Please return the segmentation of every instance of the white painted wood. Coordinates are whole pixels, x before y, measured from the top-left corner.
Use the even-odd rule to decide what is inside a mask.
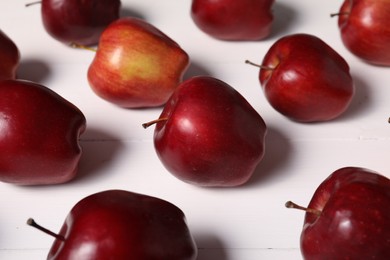
[[[241,92],[263,117],[269,127],[266,144],[266,154],[256,173],[247,185],[238,188],[220,189],[199,188],[180,182],[166,171],[156,156],[153,145],[153,128],[145,130],[141,127],[142,123],[158,117],[162,109],[130,110],[119,108],[102,100],[91,91],[86,80],[86,71],[93,57],[93,52],[71,49],[52,39],[44,30],[41,23],[39,5],[24,8],[29,1],[1,0],[0,5],[0,28],[16,42],[22,55],[19,77],[36,81],[51,88],[79,107],[87,117],[88,129],[81,139],[84,152],[80,166],[80,177],[67,184],[43,187],[21,187],[0,183],[0,259],[45,259],[53,239],[24,224],[28,217],[34,217],[38,222],[55,231],[59,230],[66,215],[73,205],[82,198],[90,194],[107,189],[124,189],[159,197],[171,201],[184,211],[199,248],[199,259],[235,260],[270,259],[300,259],[299,239],[304,213],[284,208],[285,201],[290,200],[306,205],[319,183],[333,171],[343,166],[360,166],[370,168],[390,177],[388,159],[390,152],[390,125],[386,122],[389,116],[390,78],[389,69],[367,65],[349,53],[343,46],[339,36],[336,18],[330,18],[329,14],[337,12],[342,1],[277,0],[274,9],[276,22],[271,37],[261,42],[224,42],[212,39],[198,30],[189,16],[190,1],[176,0],[161,1],[149,0],[135,1],[123,0],[123,15],[133,13],[139,14],[177,41],[190,55],[192,64],[185,78],[201,74],[211,75],[225,81]],[[316,124],[301,124],[288,120],[272,109],[265,99],[258,81],[258,70],[243,63],[247,59],[260,63],[271,44],[281,36],[298,32],[311,33],[322,38],[343,56],[350,64],[356,87],[356,94],[351,107],[344,115],[335,121]]]

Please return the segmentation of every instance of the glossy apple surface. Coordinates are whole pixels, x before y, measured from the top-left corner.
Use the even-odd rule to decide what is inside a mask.
[[[264,152],[264,140],[266,132],[266,125],[261,117],[240,93],[226,83],[211,77],[198,76],[184,81],[176,90],[166,104],[160,116],[161,121],[157,122],[154,134],[154,142],[156,151],[164,166],[176,177],[188,183],[201,186],[237,186],[245,183],[252,176],[255,169],[262,159]]]
[[[41,10],[42,20],[45,30],[55,39],[66,44],[75,43],[85,45],[94,45],[98,43],[102,31],[112,22],[119,18],[121,4],[121,0],[41,0]]]
[[[195,260],[197,255],[196,245],[188,228],[184,214],[179,208],[169,202],[157,198],[122,190],[107,190],[90,195],[79,201],[71,210],[66,218],[59,234],[63,239],[55,239],[47,259],[92,259],[96,260],[119,259],[133,260],[150,259]]]
[[[348,49],[358,57],[367,62],[377,65],[386,66],[390,66],[390,0],[345,0],[340,8],[338,22],[342,40],[347,49]]]
[[[267,37],[270,33],[273,20],[273,14],[271,8],[275,0],[242,0],[238,1],[234,0],[193,0],[191,8],[191,16],[194,22],[200,30],[213,37],[222,40],[234,40],[238,41],[249,40],[259,40]]]
[[[346,167],[338,170],[331,174],[316,190],[308,206],[321,212],[319,216],[314,214],[306,213],[301,239],[301,248],[304,259],[390,259],[390,180],[384,176],[370,170],[353,167]]]
[[[79,142],[79,136],[84,132],[86,125],[86,119],[79,109],[53,91],[41,85],[32,82],[17,80],[2,80],[0,84],[0,181],[23,185],[31,185],[54,184],[66,182],[72,179],[76,174],[82,151]]]
[[[349,66],[343,57],[341,56],[322,40],[315,36],[307,34],[291,34],[283,37],[277,40],[269,49],[263,59],[259,75],[259,79],[266,97],[273,108],[290,119],[301,122],[315,122],[331,120],[341,115],[348,107],[352,99],[354,92],[354,85]]]
[[[189,57],[185,51],[174,41],[158,29],[149,23],[140,19],[127,17],[122,18],[111,24],[107,28],[102,34],[95,57],[90,66],[88,72],[88,80],[93,91],[99,96],[107,101],[122,107],[130,108],[149,107],[161,106],[165,103],[174,90],[182,80],[183,75],[189,64]]]
[[[0,61],[1,59],[0,66],[0,80],[7,79],[15,79],[16,77],[16,73],[20,60],[20,53],[18,48],[16,45],[4,32],[0,30]]]

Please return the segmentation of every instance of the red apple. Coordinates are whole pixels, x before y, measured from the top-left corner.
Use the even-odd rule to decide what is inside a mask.
[[[252,176],[264,153],[264,140],[266,132],[266,125],[261,117],[240,93],[226,83],[214,78],[203,76],[198,76],[184,81],[175,91],[165,106],[158,120],[144,124],[144,128],[156,122],[154,137],[154,143],[156,151],[164,166],[175,176],[185,182],[201,186],[237,186],[245,183]]]
[[[336,171],[320,184],[313,196],[308,206],[301,236],[301,251],[304,259],[390,259],[390,180],[384,176],[370,170],[354,167],[345,167]],[[289,201],[286,206],[293,207],[298,207]]]
[[[109,25],[103,33],[101,37],[95,57],[90,66],[88,72],[88,79],[91,87],[96,94],[102,98],[114,104],[127,108],[150,107],[160,106],[164,104],[177,86],[181,82],[183,75],[189,64],[189,57],[185,51],[174,41],[162,32],[152,25],[141,19],[127,17],[118,20]]]
[[[242,0],[238,1],[234,0],[193,0],[191,8],[191,17],[200,30],[215,38],[223,40],[259,40],[267,37],[270,33],[273,19],[273,15],[271,10],[274,0]]]
[[[92,259],[96,260],[119,259],[133,260],[148,259],[195,260],[197,255],[197,248],[186,222],[185,214],[172,203],[158,198],[122,190],[108,190],[90,195],[78,202],[70,211],[59,233],[55,234],[43,228],[30,218],[27,223],[56,237],[48,255],[47,259]]]
[[[65,44],[74,43],[85,45],[93,45],[97,44],[102,31],[112,22],[119,18],[119,14],[121,5],[121,0],[41,0],[41,9],[42,21],[45,29],[52,37]]]
[[[30,185],[53,184],[67,182],[75,176],[82,150],[79,144],[79,136],[84,132],[86,125],[86,119],[79,109],[50,89],[32,82],[17,80],[2,80],[0,84],[0,181],[23,185]]]
[[[301,122],[311,122],[331,120],[339,116],[347,109],[354,94],[354,89],[353,80],[350,74],[349,66],[342,56],[341,56],[327,44],[319,38],[315,36],[306,34],[293,34],[281,38],[272,45],[266,54],[261,65],[259,75],[259,79],[266,97],[273,108],[290,119]]]
[[[367,62],[377,65],[390,66],[390,0],[345,0],[342,5],[338,14],[338,23],[342,40],[347,49],[348,49],[358,57]]]
[[[0,80],[7,79],[15,79],[16,75],[16,71],[18,67],[20,60],[20,55],[19,50],[15,44],[4,32],[0,30],[0,61],[1,59],[0,66]]]

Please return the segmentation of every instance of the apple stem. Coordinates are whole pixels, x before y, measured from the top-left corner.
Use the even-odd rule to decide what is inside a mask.
[[[43,1],[36,1],[34,2],[33,2],[25,4],[25,7],[28,7],[32,5],[39,4]]]
[[[57,239],[64,241],[65,239],[64,237],[49,230],[43,227],[35,222],[34,219],[30,218],[27,220],[27,224],[35,228],[36,228],[41,231],[56,238]]]
[[[145,123],[142,124],[143,128],[145,128],[145,129],[152,125],[157,123],[160,122],[166,121],[169,119],[166,117],[161,117],[163,118],[156,119],[149,122]]]
[[[341,12],[339,13],[334,13],[330,14],[330,17],[332,17],[344,15],[348,15],[351,13],[347,12]]]
[[[298,205],[291,201],[287,201],[285,204],[286,207],[288,208],[292,208],[306,211],[306,212],[317,215],[318,216],[322,215],[321,214],[321,211],[316,209],[309,208],[303,207],[299,205]]]
[[[255,66],[261,69],[269,70],[273,70],[273,68],[257,64],[252,62],[248,60],[245,60],[246,65],[247,64],[251,64],[249,65]]]
[[[72,42],[72,43],[69,44],[70,47],[75,48],[87,50],[95,52],[98,50],[95,48],[83,45]]]

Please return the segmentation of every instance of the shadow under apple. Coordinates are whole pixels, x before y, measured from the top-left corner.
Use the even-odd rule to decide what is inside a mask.
[[[131,9],[123,5],[120,11],[120,18],[127,17],[132,17],[145,20],[146,19],[144,15],[141,13],[133,9]]]
[[[267,125],[267,133],[265,139],[265,151],[263,159],[258,166],[255,171],[251,179],[247,183],[243,185],[243,188],[258,185],[267,181],[275,177],[281,177],[276,175],[276,173],[283,172],[284,174],[289,172],[288,170],[282,171],[287,166],[291,156],[291,144],[287,137],[281,132],[277,129]]]
[[[197,243],[198,249],[198,255],[197,260],[228,260],[228,255],[227,257],[226,251],[223,247],[223,243],[222,242],[219,238],[214,235],[202,233],[203,234],[194,234],[194,238],[196,243]]]
[[[190,79],[191,78],[195,76],[212,76],[210,72],[206,68],[196,61],[192,60],[190,63],[188,68],[184,74],[183,79],[184,80]]]
[[[352,76],[354,83],[355,88],[355,92],[350,104],[346,111],[341,115],[337,118],[334,120],[346,120],[353,119],[360,115],[365,111],[369,111],[368,107],[372,104],[369,90],[369,86],[363,79],[363,78],[355,74]]]
[[[97,174],[107,173],[108,172],[103,170],[110,167],[108,166],[113,163],[117,155],[123,147],[123,143],[119,139],[112,135],[106,132],[96,129],[87,127],[86,132],[81,136],[80,140],[80,144],[82,148],[82,155],[80,160],[78,172],[74,180],[70,182],[88,181],[88,179],[100,177]]]
[[[27,59],[22,59],[18,67],[17,72],[17,78],[20,79],[27,80],[42,84],[45,80],[46,79],[50,76],[51,72],[50,66],[45,62],[42,60],[31,58]]]
[[[272,26],[270,36],[267,38],[277,38],[288,33],[290,28],[294,28],[294,23],[297,19],[298,15],[296,10],[293,9],[293,5],[291,4],[288,5],[284,3],[276,2],[275,2],[272,8],[274,17],[274,20]]]

